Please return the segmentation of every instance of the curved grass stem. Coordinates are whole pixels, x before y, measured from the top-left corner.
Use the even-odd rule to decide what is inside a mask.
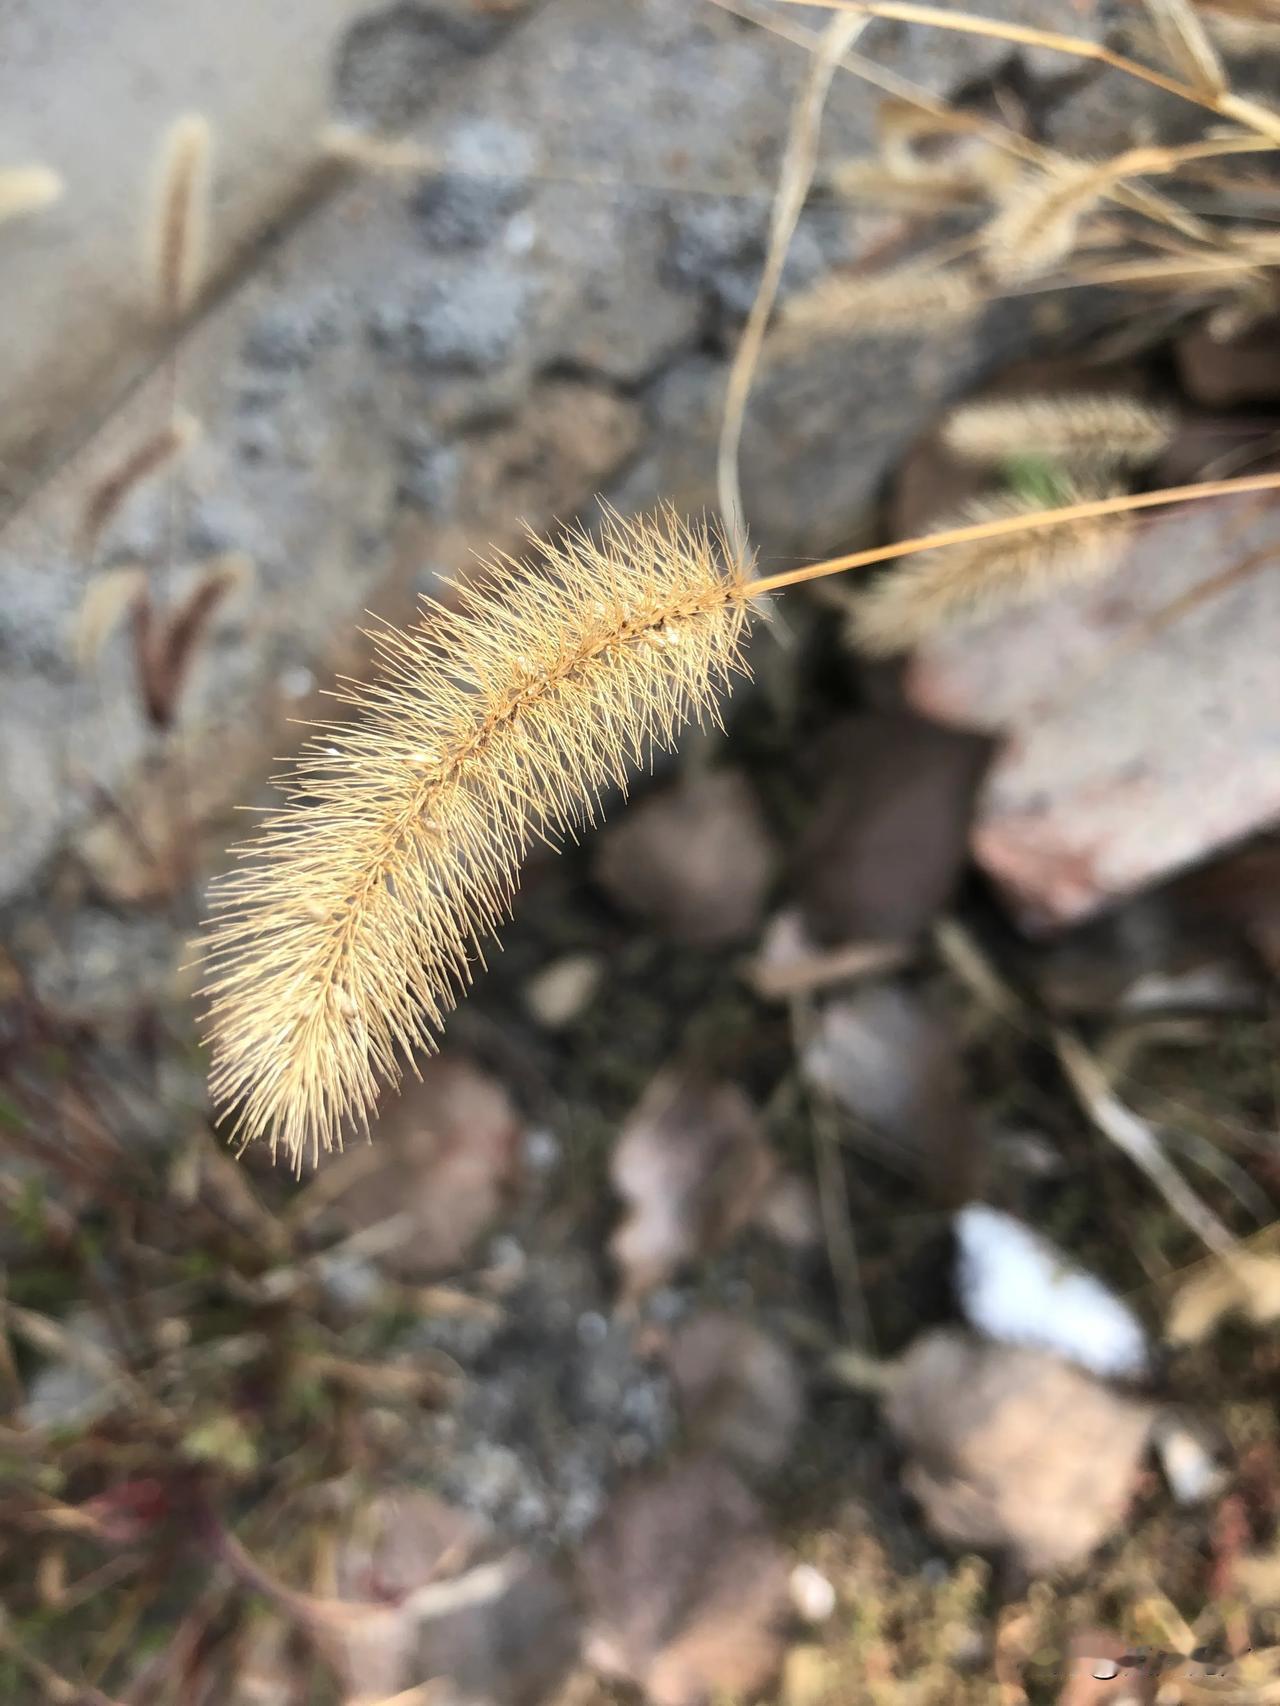
[[[868,567],[915,553],[952,545],[977,543],[987,539],[1113,515],[1210,498],[1280,490],[1280,473],[1243,477],[1082,502],[1030,515],[1010,517],[954,528],[802,566],[748,582],[742,590],[744,599],[754,599],[795,585],[859,568]]]

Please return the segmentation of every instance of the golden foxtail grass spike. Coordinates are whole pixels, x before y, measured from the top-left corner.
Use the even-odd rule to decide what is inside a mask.
[[[991,277],[1001,284],[1017,283],[1045,274],[1069,256],[1076,244],[1080,222],[1100,201],[1119,175],[1114,163],[1063,159],[1051,163],[1047,169],[1028,172],[1011,188],[1000,209],[981,234],[984,260]]]
[[[738,668],[746,607],[741,563],[723,568],[717,539],[665,512],[644,521],[608,516],[598,544],[580,530],[543,547],[537,567],[499,558],[462,590],[459,612],[430,606],[415,629],[376,635],[381,671],[369,685],[349,684],[341,696],[364,717],[321,731],[308,745],[285,784],[289,798],[242,854],[242,865],[214,885],[205,957],[214,1096],[235,1112],[234,1136],[243,1144],[268,1133],[297,1166],[366,1123],[382,1086],[394,1084],[469,982],[485,942],[509,912],[522,863],[535,840],[553,843],[599,813],[601,793],[674,739],[689,718],[716,717],[716,702]]]
[[[922,324],[934,326],[963,321],[975,316],[987,298],[976,277],[966,268],[942,270],[919,266],[910,266],[883,273],[831,275],[807,292],[793,296],[779,313],[780,330],[791,337],[867,333],[918,335]]]
[[[171,323],[184,317],[194,304],[203,283],[207,245],[212,134],[207,120],[199,114],[187,114],[175,121],[165,136],[157,160],[148,238],[149,266],[155,311],[162,322]]]

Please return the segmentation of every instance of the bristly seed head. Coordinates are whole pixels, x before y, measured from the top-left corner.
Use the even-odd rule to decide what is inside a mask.
[[[340,1146],[346,1129],[366,1127],[382,1087],[395,1084],[468,985],[485,941],[509,913],[521,866],[534,840],[552,843],[599,812],[601,791],[644,763],[654,745],[669,746],[689,718],[717,717],[717,699],[743,664],[740,647],[747,618],[743,568],[710,532],[665,512],[637,521],[608,515],[598,541],[578,530],[540,548],[537,565],[501,557],[465,588],[457,611],[429,603],[414,629],[379,633],[380,674],[339,694],[361,716],[306,746],[284,783],[288,802],[271,815],[239,865],[215,883],[203,949],[214,1098],[233,1114],[233,1135],[242,1145],[267,1134],[299,1167],[304,1154]]]

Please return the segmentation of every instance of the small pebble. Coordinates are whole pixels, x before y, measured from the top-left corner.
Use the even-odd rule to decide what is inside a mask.
[[[815,1624],[823,1622],[831,1617],[836,1607],[836,1592],[831,1582],[814,1566],[802,1563],[795,1566],[790,1575],[789,1586],[792,1602],[799,1616],[807,1622]]]
[[[588,1347],[599,1345],[608,1335],[608,1323],[603,1315],[594,1311],[587,1311],[580,1316],[577,1323],[577,1335],[581,1344]]]
[[[569,1024],[584,1010],[599,986],[603,973],[603,964],[597,956],[575,953],[556,960],[527,982],[525,989],[525,1002],[532,1016],[547,1030],[557,1030]]]
[[[555,1134],[546,1128],[538,1127],[529,1130],[524,1140],[524,1161],[533,1172],[547,1173],[558,1164],[561,1158],[561,1144]]]
[[[288,667],[280,673],[278,683],[281,694],[289,700],[296,700],[307,696],[315,688],[315,678],[311,671],[303,665]]]
[[[1204,1502],[1222,1490],[1228,1477],[1190,1425],[1176,1414],[1166,1413],[1158,1417],[1154,1432],[1154,1443],[1166,1479],[1176,1501],[1181,1505],[1192,1505]]]

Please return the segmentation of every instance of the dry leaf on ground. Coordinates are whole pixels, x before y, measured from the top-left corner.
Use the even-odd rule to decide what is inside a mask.
[[[661,932],[691,946],[711,948],[747,937],[759,924],[775,864],[774,847],[754,792],[742,773],[732,771],[692,773],[633,807],[598,837],[593,868],[596,879],[622,909],[640,916]]]
[[[800,1063],[806,1079],[859,1121],[858,1140],[887,1165],[923,1181],[944,1203],[959,1204],[973,1193],[981,1166],[981,1141],[970,1103],[957,1041],[948,1022],[904,985],[875,985],[822,1009]]]
[[[1166,1324],[1166,1338],[1175,1344],[1197,1343],[1207,1337],[1227,1314],[1238,1314],[1256,1325],[1266,1325],[1280,1319],[1280,1256],[1238,1251],[1228,1260],[1216,1260],[1204,1266],[1173,1295]]]
[[[1250,326],[1233,338],[1215,338],[1208,319],[1181,337],[1174,346],[1179,378],[1186,391],[1197,402],[1209,408],[1231,407],[1247,402],[1270,402],[1280,399],[1280,352],[1277,348],[1277,333],[1280,323],[1273,315]]]
[[[350,1702],[378,1702],[434,1678],[448,1679],[454,1692],[472,1702],[493,1702],[497,1706],[538,1706],[566,1674],[578,1654],[578,1622],[571,1595],[546,1562],[519,1550],[454,1575],[444,1553],[437,1556],[439,1578],[422,1582],[387,1602],[323,1598],[293,1591],[275,1579],[230,1536],[222,1536],[219,1549],[223,1560],[246,1586],[264,1596],[302,1632],[333,1671]],[[438,1539],[433,1530],[425,1551],[411,1566],[419,1567]],[[412,1538],[402,1530],[396,1543],[412,1552]]]
[[[730,1468],[712,1456],[695,1456],[657,1476],[636,1480],[617,1497],[582,1556],[582,1580],[589,1611],[586,1657],[606,1677],[636,1683],[655,1706],[700,1706],[716,1697],[748,1697],[768,1683],[781,1661],[790,1606],[787,1557],[765,1529],[757,1503]]]
[[[610,1177],[628,1212],[611,1239],[611,1253],[621,1272],[626,1295],[634,1298],[664,1281],[688,1261],[717,1251],[754,1221],[779,1236],[770,1198],[789,1181],[779,1180],[777,1165],[751,1101],[735,1085],[667,1072],[656,1079],[626,1121],[613,1152]]]
[[[476,1520],[423,1488],[405,1487],[383,1492],[357,1513],[337,1552],[335,1571],[338,1594],[345,1600],[394,1603],[427,1583],[460,1573],[472,1563],[483,1535]]]
[[[686,1428],[699,1444],[717,1449],[745,1468],[768,1470],[784,1464],[804,1415],[805,1399],[800,1369],[787,1349],[756,1326],[720,1311],[706,1310],[691,1318],[676,1331],[666,1355]]]
[[[406,1281],[424,1279],[462,1266],[478,1237],[496,1216],[517,1175],[524,1124],[503,1086],[470,1061],[455,1055],[440,1055],[422,1065],[422,1083],[408,1085],[402,1097],[390,1103],[374,1134],[372,1150],[353,1150],[331,1164],[326,1189],[333,1196],[335,1216],[352,1232],[403,1216],[403,1230],[384,1259],[386,1266]]]
[[[954,1332],[939,1331],[917,1340],[898,1367],[887,1409],[888,1420],[910,1454],[904,1480],[935,1532],[955,1545],[1009,1549],[1031,1573],[1041,1573],[1081,1563],[1122,1516],[1132,1491],[1153,1420],[1152,1407],[1114,1393],[1082,1371],[1042,1351],[985,1343]]]
[[[815,756],[822,787],[816,814],[796,853],[793,886],[807,928],[818,943],[900,940],[920,933],[951,899],[965,863],[973,804],[992,750],[986,738],[943,728],[904,713],[873,713],[848,720],[832,730]]]

